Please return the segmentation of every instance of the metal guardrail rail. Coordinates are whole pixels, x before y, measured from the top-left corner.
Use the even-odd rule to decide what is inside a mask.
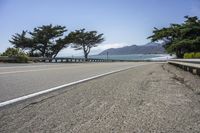
[[[164,62],[167,60],[147,60],[149,59],[145,60],[123,60],[107,59],[102,59],[92,58],[88,58],[87,61],[83,58],[69,58],[61,57],[51,58],[35,57],[29,57],[29,61],[38,62],[49,62],[53,63],[53,62],[74,63],[90,62],[144,62],[142,61],[149,62]],[[10,62],[14,61],[12,62],[16,61],[16,57],[9,57],[1,56],[0,58],[0,62],[7,62],[12,61]]]
[[[194,74],[200,75],[200,59],[172,59],[168,61],[168,63],[176,66],[181,68],[186,71],[188,71]]]
[[[183,62],[189,63],[193,63],[200,64],[200,59],[171,59],[170,61]]]

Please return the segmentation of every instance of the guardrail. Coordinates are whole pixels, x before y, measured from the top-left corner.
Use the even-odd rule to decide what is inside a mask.
[[[171,59],[173,60],[169,60],[168,63],[176,66],[181,68],[186,71],[188,71],[194,74],[200,75],[200,59]]]
[[[35,57],[29,57],[29,61],[38,62],[85,62],[85,59],[81,58],[51,58]],[[0,56],[0,61],[5,62],[15,62],[17,59],[17,57],[8,57],[2,56],[1,58]],[[105,60],[101,59],[89,59],[86,61],[93,62],[105,62]]]
[[[39,58],[31,58],[30,60],[34,61],[38,61],[51,62],[59,62],[74,63],[89,62],[114,62],[114,60],[99,59],[89,58],[86,60],[83,58],[70,58],[58,57],[56,58],[45,58],[47,59]]]
[[[75,63],[90,62],[145,62],[143,61],[148,62],[166,62],[166,60],[152,60],[148,59],[144,60],[126,60],[110,59],[103,59],[93,58],[89,58],[86,60],[83,58],[74,58],[60,57],[52,58],[36,57],[29,57],[29,61],[38,62],[49,62],[53,63],[58,62]],[[17,58],[18,57],[10,57],[0,56],[0,62],[15,62]]]
[[[189,63],[193,63],[200,64],[200,59],[171,59],[170,61],[183,62]]]

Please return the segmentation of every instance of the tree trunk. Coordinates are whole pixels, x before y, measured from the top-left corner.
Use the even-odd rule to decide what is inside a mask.
[[[51,57],[55,58],[57,56],[58,52],[57,52]]]
[[[43,54],[43,57],[47,56],[45,55],[46,53],[46,49],[48,44],[46,44],[48,43],[44,44],[43,51],[42,56]]]
[[[85,61],[88,61],[88,53],[84,52]]]
[[[88,61],[88,55],[87,50],[85,45],[83,45],[83,48],[85,61]]]
[[[183,53],[182,55],[181,50],[177,50],[176,53],[177,58],[183,58]]]

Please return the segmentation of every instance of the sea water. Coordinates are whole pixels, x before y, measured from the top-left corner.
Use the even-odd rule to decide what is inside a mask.
[[[119,60],[166,60],[174,57],[167,54],[130,54],[128,55],[89,55],[88,58],[104,59],[108,59]],[[72,58],[83,58],[83,56],[72,56]]]

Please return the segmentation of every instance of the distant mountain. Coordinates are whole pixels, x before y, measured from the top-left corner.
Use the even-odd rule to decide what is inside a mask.
[[[133,54],[164,54],[165,52],[164,47],[163,49],[163,44],[155,43],[148,43],[145,45],[140,45],[142,46],[135,45],[127,46],[119,48],[113,48],[107,49],[101,52],[99,55],[106,55],[108,51],[109,56],[110,55],[118,55]]]

